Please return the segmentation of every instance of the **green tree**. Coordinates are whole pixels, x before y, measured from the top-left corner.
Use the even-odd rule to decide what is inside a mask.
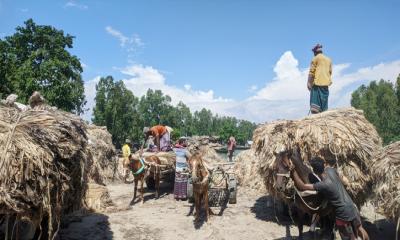
[[[397,76],[396,84],[395,89],[396,87],[396,94],[399,104],[400,102],[400,73],[398,77]]]
[[[139,106],[139,110],[144,124],[144,126],[153,126],[158,124],[171,125],[170,111],[172,111],[171,99],[168,95],[164,95],[161,90],[156,90],[148,89],[146,95],[142,96],[140,100]]]
[[[50,104],[67,111],[71,111],[78,114],[82,113],[85,102],[84,89],[84,84],[81,76],[82,68],[79,59],[75,56],[70,54],[67,49],[73,47],[73,36],[66,34],[66,36],[62,30],[58,30],[51,26],[41,25],[36,25],[32,19],[25,21],[25,26],[20,26],[16,28],[16,33],[0,41],[0,96],[3,97],[11,93],[16,93],[19,97],[19,101],[26,103],[31,94],[35,91],[40,91]]]
[[[246,144],[248,140],[252,140],[253,134],[254,129],[255,131],[256,125],[256,124],[249,121],[243,120],[239,120],[238,127],[238,132],[237,141],[241,144]]]
[[[363,110],[366,117],[376,128],[379,134],[382,138],[385,145],[400,138],[400,126],[399,128],[400,120],[400,102],[398,97],[395,92],[399,90],[389,81],[380,80],[379,82],[373,81],[367,86],[362,85],[352,94],[351,105],[356,108]]]
[[[189,107],[186,106],[183,102],[179,102],[176,107],[175,115],[176,119],[176,123],[175,128],[179,129],[180,135],[183,136],[190,136],[192,135],[194,131],[193,122],[193,117],[190,111]]]
[[[200,111],[196,111],[194,114],[194,119],[193,123],[194,123],[195,130],[194,134],[199,135],[212,135],[212,126],[213,116],[210,110],[204,108]]]
[[[238,134],[238,128],[237,123],[238,125],[237,119],[233,117],[222,117],[220,120],[221,123],[220,124],[218,134],[221,138],[222,141],[227,142],[230,136],[234,136],[237,140]]]
[[[94,124],[99,125],[106,126],[108,131],[112,134],[113,143],[119,148],[127,138],[135,140],[139,140],[142,134],[139,128],[143,125],[137,109],[138,105],[138,98],[135,97],[131,91],[127,89],[122,81],[115,82],[111,76],[105,78],[101,78],[99,82],[96,86],[96,94],[95,101],[96,103],[93,110],[93,118],[92,120]]]
[[[116,146],[120,147],[125,138],[129,138],[136,142],[140,142],[144,139],[142,131],[144,126],[153,126],[159,124],[168,125],[174,129],[172,133],[172,139],[176,139],[182,136],[205,135],[220,135],[224,143],[231,135],[235,137],[240,144],[244,144],[246,140],[251,139],[255,124],[248,121],[238,120],[233,117],[221,117],[217,115],[213,115],[211,111],[204,108],[192,114],[188,106],[181,102],[174,106],[170,103],[172,99],[167,95],[165,95],[159,90],[153,90],[149,89],[145,95],[141,97],[140,101],[125,87],[122,81],[115,82],[111,76],[100,79],[96,87],[95,105],[93,109],[93,123],[97,125],[107,126],[107,128],[113,136],[113,141]]]

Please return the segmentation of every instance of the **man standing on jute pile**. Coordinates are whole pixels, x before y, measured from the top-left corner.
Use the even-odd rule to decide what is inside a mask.
[[[322,45],[318,44],[312,49],[314,55],[310,67],[307,86],[310,91],[310,110],[312,114],[320,113],[327,110],[328,108],[329,87],[332,83],[331,79],[332,69],[332,63],[330,59],[322,53]]]

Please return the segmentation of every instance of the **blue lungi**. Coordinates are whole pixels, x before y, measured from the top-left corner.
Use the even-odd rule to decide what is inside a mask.
[[[328,103],[329,91],[328,86],[316,86],[314,85],[311,90],[310,97],[310,109],[312,113],[317,113],[325,111],[328,109]]]

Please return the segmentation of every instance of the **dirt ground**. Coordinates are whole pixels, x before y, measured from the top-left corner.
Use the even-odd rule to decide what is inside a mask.
[[[186,201],[176,201],[173,197],[171,186],[164,184],[161,189],[161,195],[159,199],[154,199],[154,192],[146,192],[144,204],[136,203],[131,204],[133,193],[133,184],[121,184],[108,185],[111,197],[115,205],[102,213],[75,214],[64,224],[60,232],[60,238],[69,240],[76,239],[128,239],[137,240],[144,239],[148,240],[155,239],[165,240],[174,239],[207,239],[230,240],[249,239],[253,240],[270,239],[296,239],[298,235],[297,227],[292,222],[291,218],[279,213],[281,208],[275,204],[270,196],[258,195],[239,188],[237,204],[229,204],[221,216],[212,216],[209,222],[194,223],[194,217],[190,214],[193,207]],[[363,223],[370,235],[371,239],[395,239],[395,224],[386,221],[381,216],[374,213],[372,206],[368,205],[362,209]],[[308,227],[305,227],[305,239],[314,239],[308,232]],[[213,208],[214,213],[218,213],[219,208]]]

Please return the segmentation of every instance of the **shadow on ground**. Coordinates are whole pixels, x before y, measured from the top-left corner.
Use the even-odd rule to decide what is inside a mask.
[[[60,232],[59,231],[58,239],[63,240],[82,239],[105,240],[109,240],[113,239],[113,233],[110,228],[109,217],[103,214],[97,213],[89,213],[84,215],[73,215],[66,217],[63,221]]]
[[[256,218],[265,221],[274,222],[282,226],[286,226],[286,236],[275,239],[276,240],[298,239],[298,232],[296,224],[297,216],[293,211],[289,214],[289,209],[287,205],[281,201],[274,200],[273,196],[267,195],[261,197],[257,199],[255,203],[251,208],[251,212],[254,213]],[[368,233],[371,240],[395,239],[395,234],[396,228],[395,223],[384,219],[380,219],[373,222],[368,221],[368,219],[362,218],[363,225]],[[320,239],[320,236],[314,234],[310,232],[304,232],[304,239]],[[296,233],[296,236],[292,236],[290,229],[291,226],[296,228],[292,232]],[[336,234],[336,239],[340,239],[339,234]]]
[[[171,183],[165,182],[161,181],[163,182],[160,182],[159,195],[159,199],[163,198],[168,195],[172,193],[173,193],[173,183],[171,188]],[[156,193],[155,189],[150,189],[146,187],[144,187],[144,203],[149,200],[154,199],[156,199],[155,194]],[[129,205],[131,206],[132,205],[139,203],[141,199],[140,198],[140,191],[138,188],[136,199],[135,198],[134,200],[132,195],[132,199]],[[132,182],[132,187],[134,187],[134,185]]]

